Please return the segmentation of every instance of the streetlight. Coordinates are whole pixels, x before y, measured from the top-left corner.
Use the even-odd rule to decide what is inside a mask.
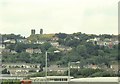
[[[47,68],[47,64],[48,66],[47,61],[48,53],[52,53],[52,52],[47,52],[46,50],[45,55],[46,56],[45,59],[46,57],[45,62],[46,62],[45,71],[46,81],[47,83],[47,71],[48,73]],[[54,53],[58,53],[61,52],[57,50],[53,52]]]
[[[70,83],[70,76],[71,70],[70,72],[71,64],[80,64],[79,60],[78,62],[69,62],[68,65],[68,80]],[[81,68],[79,66],[76,68]]]

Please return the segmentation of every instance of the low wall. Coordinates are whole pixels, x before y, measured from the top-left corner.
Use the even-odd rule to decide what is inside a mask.
[[[34,82],[31,84],[118,84],[120,83],[114,82]]]

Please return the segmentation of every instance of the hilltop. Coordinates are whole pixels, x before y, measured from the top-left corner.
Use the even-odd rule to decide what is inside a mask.
[[[29,40],[33,42],[37,42],[38,40],[42,40],[46,41],[51,39],[56,35],[54,34],[34,34],[36,35],[31,35],[28,37],[26,38]]]

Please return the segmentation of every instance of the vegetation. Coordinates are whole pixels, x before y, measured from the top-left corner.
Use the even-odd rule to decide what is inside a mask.
[[[29,35],[31,36],[26,39],[31,40],[31,42],[38,42],[36,41],[41,40],[46,41],[47,39],[47,41],[51,39],[53,36],[54,38],[54,34],[38,34],[34,35]]]
[[[95,69],[87,68],[85,69],[79,69],[81,70],[75,69],[71,69],[71,75],[75,77],[113,77],[118,75],[110,71],[106,71],[101,69]],[[76,72],[76,73],[75,74],[75,72]]]
[[[2,74],[10,74],[10,71],[6,70],[8,69],[3,69],[5,70],[2,70]]]
[[[93,69],[89,68],[85,68],[83,69],[73,69],[69,70],[71,71],[70,75],[76,78],[83,77],[114,77],[119,75],[117,74],[115,74],[115,73],[111,71],[107,71],[100,69]],[[59,73],[55,71],[51,71],[50,73],[49,71],[47,75],[50,76],[67,76],[68,75],[68,71],[67,71],[63,73]],[[28,76],[29,77],[41,77],[45,76],[45,72],[41,71],[43,72],[39,72]]]
[[[72,70],[71,75],[75,76],[75,77],[79,75],[80,76],[84,77],[91,76],[113,76],[117,75],[110,72],[105,72],[107,71],[96,69],[98,70],[88,69],[84,69],[85,64],[86,65],[90,65],[90,64],[102,66],[104,65],[108,67],[113,63],[111,62],[117,62],[119,58],[118,53],[118,52],[120,48],[118,45],[113,45],[112,47],[106,46],[101,46],[96,44],[98,43],[94,42],[94,43],[90,41],[88,42],[87,40],[96,38],[100,38],[101,41],[103,41],[106,39],[116,39],[119,37],[115,35],[106,35],[108,34],[100,35],[92,35],[94,34],[89,35],[84,33],[78,32],[79,33],[69,34],[62,33],[54,34],[43,34],[37,35],[39,34],[33,35],[29,36],[31,37],[26,38],[32,42],[29,44],[21,43],[11,44],[7,46],[6,45],[6,49],[14,50],[18,53],[11,54],[13,53],[2,53],[3,55],[2,62],[11,63],[21,62],[30,63],[40,63],[41,65],[41,73],[38,74],[42,75],[43,71],[42,69],[45,65],[45,53],[46,51],[51,52],[53,52],[58,49],[50,44],[51,38],[56,37],[60,38],[59,39],[58,41],[61,46],[70,47],[73,49],[70,51],[62,51],[59,53],[48,53],[48,65],[52,63],[63,66],[67,66],[68,64],[68,62],[75,62],[80,61],[80,66],[82,70],[78,71],[74,70]],[[39,49],[41,49],[42,53],[35,53],[31,54],[24,51],[28,48]],[[3,37],[12,38],[21,38],[21,36],[16,36],[6,35]],[[35,44],[36,41],[43,41],[46,43],[40,44]],[[76,74],[73,72],[77,72]],[[55,73],[56,74],[54,71],[53,74]]]
[[[6,34],[2,35],[2,38],[9,39],[19,39],[26,38],[21,36],[21,35],[9,34]]]
[[[15,79],[13,80],[7,79],[9,80],[2,80],[1,84],[21,84],[20,80]]]

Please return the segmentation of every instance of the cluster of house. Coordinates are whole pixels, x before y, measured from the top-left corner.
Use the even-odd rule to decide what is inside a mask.
[[[35,65],[27,64],[13,64],[9,65],[11,64],[4,65],[3,63],[2,68],[6,68],[10,71],[12,75],[24,75],[30,73],[31,70],[38,72],[39,70],[40,65],[39,64],[37,65],[33,64]],[[16,42],[20,42],[26,44],[30,44],[31,42],[29,40],[25,39],[16,39],[18,40],[12,39],[7,39],[1,40],[0,38],[0,53],[3,52],[10,52],[14,54],[17,53],[17,52],[13,50],[7,49],[5,47],[11,44],[15,44]],[[89,42],[93,42],[93,44],[95,44],[103,46],[107,46],[111,48],[112,48],[113,45],[117,45],[119,43],[118,39],[106,39],[102,40],[99,38],[93,38],[95,39],[90,39],[86,41]],[[50,40],[52,41],[49,41],[51,45],[55,47],[61,51],[69,51],[73,49],[71,47],[67,47],[65,46],[59,45],[59,42],[57,42],[59,38],[55,37],[54,37]],[[56,71],[60,73],[63,73],[68,70],[68,67],[61,67],[57,65],[52,65],[48,67],[48,71]],[[25,50],[27,52],[31,54],[36,53],[42,53],[41,50],[42,49],[37,49],[29,48]],[[84,68],[90,68],[95,69],[100,68],[104,68],[104,69],[108,67],[104,66],[101,67],[97,65],[91,65],[93,64],[84,66]],[[110,69],[117,72],[118,70],[118,65],[112,65],[111,64]],[[47,41],[38,41],[33,44],[42,44],[46,42]],[[80,69],[80,66],[70,66],[70,68],[76,68]],[[76,37],[74,37],[77,39],[80,39]],[[45,69],[46,68],[42,69],[45,70]],[[4,43],[6,44],[1,44]]]
[[[1,51],[4,52],[9,52],[14,54],[17,53],[15,50],[6,49],[5,47],[11,45],[9,44],[22,43],[27,44],[31,44],[31,41],[25,38],[21,39],[8,39],[4,38],[0,40],[1,44],[0,42],[0,53]],[[61,51],[69,51],[73,49],[71,47],[67,47],[65,46],[59,45],[59,42],[56,42],[60,39],[57,37],[53,37],[53,39],[52,37],[50,41],[48,41],[50,44],[56,48]],[[29,48],[25,50],[27,52],[31,54],[36,53],[42,53],[41,50],[42,49],[39,49],[35,48],[37,49]],[[32,43],[35,44],[44,44],[46,41],[47,43],[47,41],[43,40],[37,40],[39,41]]]
[[[90,65],[85,65],[84,68],[99,69],[101,69],[109,71],[111,70],[115,72],[118,72],[119,67],[118,66],[120,65],[116,64],[111,64],[110,67],[106,66],[105,64],[101,65],[89,64]]]
[[[93,44],[96,44],[102,46],[108,46],[110,48],[114,47],[112,46],[114,45],[118,45],[119,43],[118,38],[114,38],[108,39],[110,38],[104,38],[106,39],[102,40],[99,38],[93,38],[95,39],[90,39],[86,41],[89,42],[93,42]]]
[[[30,64],[24,63],[20,64],[22,63],[19,63],[15,64],[2,64],[2,69],[6,69],[5,68],[9,71],[11,76],[26,76],[32,73],[39,72],[40,68],[40,64]]]
[[[14,54],[14,53],[18,53],[16,51],[8,49],[5,49],[5,47],[10,45],[11,44],[19,43],[20,41],[20,43],[29,44],[31,43],[31,41],[25,38],[21,39],[9,39],[3,38],[5,39],[1,39],[0,42],[1,42],[0,45],[0,52],[2,48],[3,52],[10,52]],[[104,40],[100,40],[102,39],[95,37],[97,38],[87,40],[87,42],[93,42],[93,44],[96,44],[102,46],[108,46],[110,48],[114,47],[113,46],[113,45],[117,45],[119,42],[117,38],[110,38],[112,39],[105,38]],[[59,38],[54,36],[54,38],[53,36],[49,42],[48,40],[49,43],[56,48],[61,51],[69,51],[73,49],[70,47],[64,46],[59,44],[59,42],[56,42],[60,39]],[[36,49],[28,48],[27,50],[26,48],[26,52],[31,53],[29,54],[38,53],[42,53],[40,49]],[[48,42],[44,40],[39,40],[36,42],[33,43],[36,44],[42,44],[46,42]],[[76,37],[74,38],[78,39],[80,38]],[[2,43],[4,44],[1,44]]]
[[[15,75],[20,76],[26,76],[32,73],[34,73],[39,72],[40,68],[40,64],[2,64],[2,69],[8,68],[7,69],[9,72],[10,70],[10,75],[13,76],[17,76]],[[80,70],[81,69],[80,65],[75,64],[71,64],[71,65],[67,67],[63,67],[59,65],[54,65],[56,64],[52,65],[51,64],[48,68],[47,66],[47,71],[49,72],[53,72],[53,71],[61,74],[65,74],[63,73],[65,72],[69,69],[74,69],[72,68]],[[84,68],[97,69],[103,69],[109,71],[113,71],[117,73],[119,68],[118,65],[119,64],[111,64],[110,67],[105,66],[107,65],[98,66],[100,65],[90,64],[89,65],[85,65],[83,66]],[[45,72],[46,71],[45,67],[43,67],[43,71]]]

